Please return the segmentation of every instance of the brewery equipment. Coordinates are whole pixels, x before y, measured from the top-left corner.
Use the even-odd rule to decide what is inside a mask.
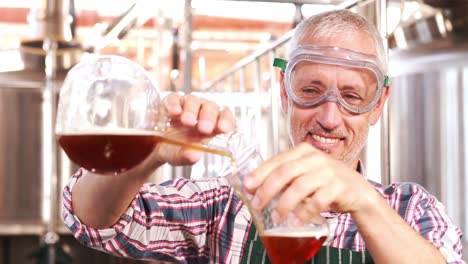
[[[461,226],[464,233],[468,233],[468,226],[466,210],[468,201],[466,193],[468,173],[468,126],[468,3],[464,1],[446,1],[424,0],[433,7],[425,6],[426,10],[432,10],[423,16],[403,22],[389,38],[390,54],[391,95],[388,104],[388,128],[389,178],[383,181],[408,181],[420,183],[446,205],[449,215],[457,225]],[[466,236],[464,236],[465,253],[467,249]]]
[[[70,234],[61,219],[61,195],[63,187],[77,168],[57,145],[54,134],[55,112],[58,94],[63,80],[69,69],[88,53],[98,51],[110,43],[125,36],[131,29],[144,23],[149,17],[140,18],[142,5],[135,3],[127,11],[113,21],[92,44],[86,46],[74,39],[75,25],[74,0],[39,0],[34,2],[28,16],[28,21],[33,32],[28,39],[22,40],[19,49],[15,51],[23,64],[23,69],[0,73],[0,105],[3,109],[0,119],[2,130],[0,134],[0,152],[2,157],[0,171],[0,235],[5,237],[10,236],[39,236],[41,257],[46,257],[49,263],[54,263],[56,245],[59,239],[59,234]],[[15,240],[5,239],[5,243]],[[26,255],[31,252],[22,252]]]

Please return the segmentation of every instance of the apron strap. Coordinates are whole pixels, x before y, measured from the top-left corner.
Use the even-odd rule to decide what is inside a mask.
[[[333,264],[337,263],[342,264],[370,264],[374,263],[372,258],[368,251],[355,251],[344,249],[326,246],[322,246],[318,253],[314,257],[311,261],[306,263],[317,264],[329,264],[327,263]]]
[[[306,264],[372,264],[374,263],[372,258],[368,251],[354,251],[326,246],[322,246],[314,258],[306,262]],[[271,264],[262,242],[254,225],[251,224],[246,244],[240,264]]]
[[[246,244],[240,264],[271,264],[271,263],[267,255],[263,244],[253,223],[251,223]]]

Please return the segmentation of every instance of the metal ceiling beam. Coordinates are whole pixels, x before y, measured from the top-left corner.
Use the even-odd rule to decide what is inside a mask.
[[[283,3],[304,4],[327,4],[336,6],[337,9],[347,9],[352,7],[356,5],[359,0],[229,0],[232,1],[239,1],[258,2],[262,2]],[[380,1],[378,0],[373,0],[376,1]],[[222,1],[224,0],[220,0],[218,1]]]
[[[341,4],[345,2],[347,2],[347,0],[233,0],[236,1],[241,1],[260,2],[267,2],[284,3],[303,4],[325,4],[336,5]]]

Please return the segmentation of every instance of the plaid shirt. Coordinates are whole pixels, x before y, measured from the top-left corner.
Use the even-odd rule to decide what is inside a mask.
[[[246,247],[251,220],[249,211],[223,178],[200,180],[177,179],[158,185],[149,183],[142,186],[132,203],[116,224],[109,228],[98,230],[84,225],[73,212],[72,201],[72,190],[74,185],[86,171],[80,169],[71,179],[63,194],[63,215],[64,221],[74,235],[82,244],[114,255],[142,259],[149,259],[183,263],[239,263],[244,255],[251,255]],[[412,227],[441,251],[449,263],[465,263],[462,259],[461,231],[450,220],[443,205],[419,185],[408,183],[396,183],[386,187],[371,181],[375,188],[405,220]],[[333,247],[357,251],[366,251],[366,246],[354,222],[349,214],[342,214],[329,221],[333,233],[324,244]]]

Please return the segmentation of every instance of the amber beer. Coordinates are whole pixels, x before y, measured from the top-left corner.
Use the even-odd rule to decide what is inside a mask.
[[[72,161],[90,171],[102,174],[114,174],[125,171],[135,166],[143,161],[152,151],[157,143],[159,142],[160,138],[152,132],[139,130],[132,130],[105,130],[87,131],[83,133],[57,135],[59,143],[68,156]]]
[[[323,234],[319,231],[303,229],[276,228],[274,229],[266,230],[264,234],[261,237],[266,250],[270,259],[273,264],[303,264],[308,260],[309,260],[315,255],[322,245],[326,238],[326,234]]]

